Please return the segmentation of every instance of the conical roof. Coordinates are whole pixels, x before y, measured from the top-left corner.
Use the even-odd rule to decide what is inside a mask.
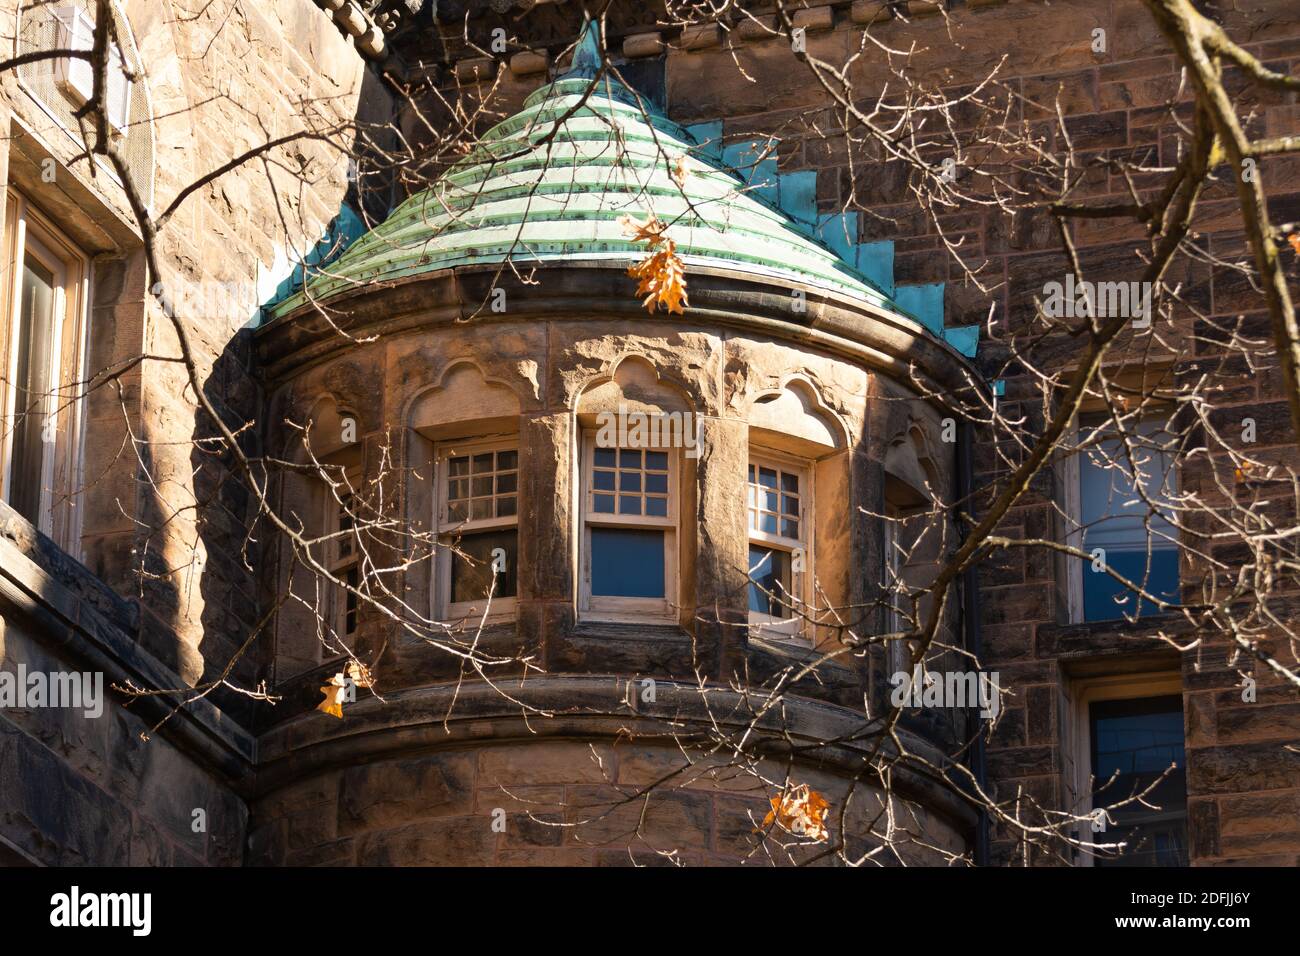
[[[691,264],[718,265],[833,291],[898,312],[885,293],[813,235],[813,228],[759,197],[721,161],[718,145],[703,143],[610,76],[599,77],[600,59],[594,23],[588,25],[567,73],[527,97],[523,110],[488,130],[475,150],[427,189],[405,200],[384,222],[356,241],[343,255],[308,280],[310,295],[319,301],[374,281],[397,280],[467,265],[510,261],[521,270],[562,260],[610,259],[632,263],[646,256],[646,244],[629,238],[619,220],[626,215],[642,221],[652,214],[665,223],[690,276]],[[305,301],[301,291],[274,306],[276,316],[291,312]]]

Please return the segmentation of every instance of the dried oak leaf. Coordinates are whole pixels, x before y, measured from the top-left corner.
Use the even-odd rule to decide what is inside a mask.
[[[374,680],[367,666],[356,660],[353,660],[348,663],[346,670],[347,677],[352,680],[355,686],[368,689],[374,687]]]
[[[343,673],[338,673],[329,678],[325,686],[320,688],[324,698],[317,706],[317,710],[340,719],[343,717],[342,704],[346,696],[346,682]]]
[[[669,174],[678,187],[684,190],[687,178],[689,174],[688,160],[686,154],[679,154],[669,162]]]
[[[793,834],[810,838],[820,842],[829,839],[824,820],[829,809],[829,802],[805,783],[792,788],[779,796],[770,798],[771,808],[763,822],[764,829],[775,823],[783,829]]]
[[[664,238],[666,227],[655,215],[651,214],[643,224],[638,222],[628,215],[621,216],[618,221],[623,230],[625,235],[634,241],[646,241],[651,249],[655,249]]]
[[[676,242],[663,235],[667,227],[652,214],[645,223],[638,223],[629,216],[621,217],[620,221],[627,235],[635,241],[646,241],[652,252],[647,258],[628,268],[628,275],[639,280],[636,294],[642,298],[647,311],[653,314],[661,304],[671,313],[682,314],[688,302],[684,264],[676,252]]]

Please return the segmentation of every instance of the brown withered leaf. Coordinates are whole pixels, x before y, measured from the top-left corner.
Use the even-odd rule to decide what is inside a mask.
[[[805,784],[801,784],[776,797],[770,798],[771,808],[763,822],[764,829],[775,823],[783,829],[795,835],[807,837],[820,842],[827,840],[829,836],[824,823],[830,804],[818,793]]]
[[[685,306],[689,305],[686,289],[684,265],[676,254],[674,240],[667,240],[663,248],[628,269],[628,275],[639,280],[636,295],[643,297],[643,304],[649,313],[654,314],[661,304],[671,313],[682,314]]]
[[[652,213],[644,223],[638,222],[629,215],[622,215],[618,221],[626,236],[634,241],[644,241],[648,243],[649,248],[654,249],[665,239],[664,233],[667,226]]]
[[[346,670],[347,677],[350,678],[357,687],[366,688],[372,688],[374,685],[374,680],[367,666],[356,660],[353,660],[348,663]]]
[[[320,688],[324,698],[317,706],[317,710],[340,719],[343,717],[342,704],[346,695],[344,673],[338,673],[329,678],[325,686]]]
[[[626,235],[635,241],[645,241],[652,253],[628,269],[628,275],[639,280],[636,294],[642,298],[647,311],[653,315],[661,304],[671,313],[682,314],[685,306],[689,305],[687,294],[684,264],[677,254],[675,241],[666,236],[666,225],[652,214],[643,224],[626,215],[618,219]]]
[[[679,154],[669,162],[669,174],[678,187],[685,190],[686,180],[689,175],[688,159],[685,154]]]

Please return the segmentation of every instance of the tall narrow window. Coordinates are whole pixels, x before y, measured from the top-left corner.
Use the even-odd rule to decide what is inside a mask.
[[[807,632],[804,587],[811,559],[809,541],[811,488],[807,469],[779,459],[750,458],[747,483],[747,511],[749,535],[749,616],[751,626],[770,636],[791,637]]]
[[[903,629],[906,623],[900,605],[904,598],[900,591],[903,587],[902,551],[900,544],[900,523],[902,519],[897,510],[887,505],[883,523],[882,553],[884,598],[887,603],[884,613],[886,633],[897,633]],[[886,658],[889,677],[899,673],[911,673],[911,652],[907,641],[896,639],[889,642],[887,646]]]
[[[476,622],[486,614],[492,621],[514,615],[517,586],[519,486],[518,481],[519,454],[516,442],[503,443],[460,443],[441,446],[438,453],[439,489],[438,523],[440,548],[438,567],[441,614],[454,621]]]
[[[360,474],[349,471],[346,484],[336,489],[336,494],[327,492],[327,519],[326,526],[329,536],[326,552],[329,570],[335,578],[344,583],[346,587],[334,586],[333,592],[331,625],[336,635],[346,640],[355,634],[357,629],[359,604],[356,592],[361,583],[359,542],[356,535],[355,527],[359,504],[356,493],[359,486]]]
[[[667,449],[597,447],[594,433],[588,433],[584,446],[583,489],[584,532],[582,609],[593,617],[608,620],[643,620],[649,617],[667,621],[675,618],[676,590],[675,559],[676,502],[675,453]]]
[[[1105,438],[1078,456],[1080,516],[1082,548],[1091,556],[1082,567],[1082,619],[1087,621],[1115,619],[1135,612],[1147,615],[1158,612],[1153,602],[1143,599],[1139,609],[1137,596],[1107,572],[1108,568],[1161,599],[1172,601],[1178,598],[1179,582],[1177,532],[1159,506],[1171,497],[1175,480],[1172,453],[1162,448],[1163,433],[1158,421],[1143,421],[1127,443],[1117,435]],[[1101,423],[1097,418],[1083,419],[1081,435]]]
[[[107,86],[104,98],[106,113],[112,128],[119,133],[125,130],[129,121],[131,81],[127,75],[121,50],[117,43],[110,40],[108,50]],[[94,45],[95,20],[90,12],[69,3],[55,7],[53,12],[58,26],[57,47],[91,53]],[[54,61],[54,70],[57,83],[66,96],[79,108],[92,98],[94,92],[95,68],[91,60],[78,57],[62,57]]]
[[[81,407],[76,388],[83,362],[86,258],[17,193],[8,194],[6,236],[8,272],[4,287],[10,312],[5,347],[0,460],[4,501],[70,551],[76,551],[76,515],[70,499],[76,492]]]
[[[1117,858],[1097,858],[1097,866],[1188,866],[1186,770],[1181,695],[1090,702],[1088,718],[1095,807],[1124,803],[1109,813],[1110,823],[1104,833],[1093,836],[1099,842],[1125,842],[1125,853]],[[1137,794],[1144,794],[1142,800],[1129,800]]]

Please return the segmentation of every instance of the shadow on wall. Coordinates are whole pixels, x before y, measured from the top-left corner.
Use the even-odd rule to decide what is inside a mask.
[[[234,452],[213,439],[220,435],[215,422],[196,407],[191,437],[190,464],[198,507],[195,528],[200,566],[197,570],[202,681],[216,680],[229,665],[229,679],[246,688],[272,678],[273,631],[258,624],[279,599],[274,582],[276,534],[266,520],[259,520],[258,499]],[[284,450],[266,445],[268,432],[283,431],[283,422],[267,422],[268,409],[253,352],[254,321],[230,337],[203,384],[204,393],[228,429],[237,434],[239,447],[249,461]],[[364,155],[358,164],[361,172],[350,180],[336,217],[329,223],[325,235],[296,262],[258,312],[300,288],[309,269],[326,267],[371,225],[383,218],[394,201],[389,179],[368,176]],[[365,71],[355,121],[374,124],[376,111],[391,111],[390,97],[372,70]],[[217,691],[213,701],[242,719],[246,726],[263,705],[239,693]],[[180,615],[181,595],[160,595],[159,604]],[[156,494],[149,504],[158,520],[159,503]],[[177,578],[168,578],[173,589]]]

